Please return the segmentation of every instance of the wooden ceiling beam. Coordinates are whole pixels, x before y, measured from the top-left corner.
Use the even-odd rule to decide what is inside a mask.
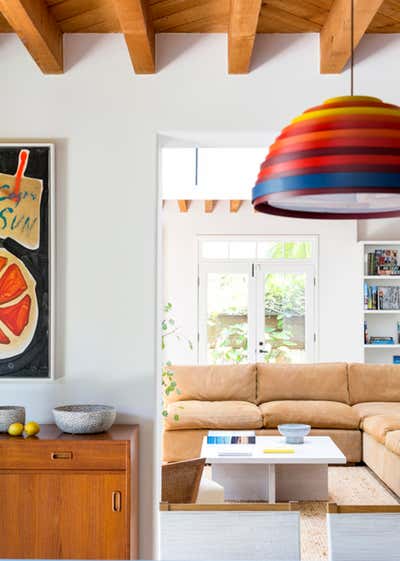
[[[114,0],[114,4],[121,28],[123,32],[133,66],[136,74],[152,74],[156,72],[155,53],[155,34],[153,24],[148,9],[147,0]]]
[[[0,11],[14,31],[19,37],[43,73],[48,74],[58,74],[63,73],[63,44],[62,33],[55,20],[49,10],[44,0],[0,0]]]
[[[230,212],[233,213],[237,213],[239,210],[241,206],[243,201],[241,200],[230,200]]]
[[[228,33],[228,72],[231,74],[245,74],[249,72],[251,60],[257,28],[258,21],[262,3],[262,0],[231,0],[230,15]]]
[[[334,0],[326,21],[320,32],[320,70],[322,74],[340,73],[343,69],[351,55],[351,0]],[[383,2],[383,0],[354,0],[354,48],[356,48]]]
[[[204,203],[204,209],[205,213],[212,213],[215,207],[216,201],[214,200],[205,200]]]
[[[189,200],[178,200],[178,205],[180,212],[185,213],[187,213],[189,209],[191,201]]]

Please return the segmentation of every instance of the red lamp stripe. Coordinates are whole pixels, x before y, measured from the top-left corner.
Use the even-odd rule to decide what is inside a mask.
[[[258,177],[261,181],[276,175],[281,175],[288,171],[300,171],[306,168],[319,168],[328,167],[332,169],[343,166],[349,167],[356,166],[361,172],[364,166],[368,166],[372,169],[375,166],[384,170],[390,168],[393,172],[393,167],[400,171],[400,151],[398,156],[364,155],[337,155],[313,157],[292,160],[265,167],[261,170]]]
[[[273,145],[270,149],[271,155],[277,152],[280,153],[285,153],[310,149],[336,147],[356,147],[390,147],[400,148],[400,136],[396,137],[386,136],[365,136],[353,134],[343,138],[334,136],[331,138],[327,137],[323,138],[315,138],[307,140],[299,140],[289,143],[281,143],[277,146]],[[312,135],[301,135],[302,138]]]

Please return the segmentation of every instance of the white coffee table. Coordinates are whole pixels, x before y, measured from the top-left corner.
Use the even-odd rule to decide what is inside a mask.
[[[224,487],[226,500],[243,501],[254,501],[259,500],[273,503],[277,501],[287,501],[328,500],[328,464],[346,464],[346,458],[330,437],[324,436],[318,436],[306,437],[303,445],[286,445],[282,436],[258,436],[255,445],[207,445],[207,437],[204,436],[201,455],[212,467],[212,479]],[[263,453],[264,448],[272,449],[281,447],[287,447],[294,448],[294,453]],[[251,453],[251,455],[240,455],[240,453]],[[234,454],[227,456],[223,453]]]

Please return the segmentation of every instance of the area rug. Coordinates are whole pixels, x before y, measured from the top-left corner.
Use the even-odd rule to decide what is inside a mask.
[[[400,502],[367,467],[360,466],[350,467],[328,467],[329,501],[340,504],[357,505],[394,505]],[[326,520],[327,502],[300,502],[301,520],[301,561],[327,561],[328,553]],[[211,477],[211,469],[206,466],[205,471],[206,477]]]
[[[328,472],[329,482],[329,500],[338,504],[361,505],[391,505],[399,502],[390,491],[385,488],[367,467],[358,467],[330,467]],[[301,531],[302,561],[324,561],[328,559],[326,517],[326,502],[301,502],[300,506],[301,512]]]

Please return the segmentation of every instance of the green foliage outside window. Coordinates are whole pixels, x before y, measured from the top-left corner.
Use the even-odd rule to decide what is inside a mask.
[[[305,313],[304,275],[287,273],[285,274],[267,274],[265,278],[264,303],[266,324],[264,329],[265,333],[265,343],[263,348],[266,352],[263,355],[265,362],[291,362],[291,350],[300,347],[293,340],[293,331],[290,320],[296,317],[303,318]],[[210,350],[210,357],[214,363],[240,363],[248,361],[247,311],[231,307],[225,314],[215,313],[209,316],[208,326],[209,332],[213,331],[217,334]],[[307,249],[304,245],[294,242],[295,248],[285,249],[285,253],[293,250],[298,254],[306,256]],[[221,280],[221,285],[225,286],[229,279],[228,275],[227,278]],[[229,317],[234,318],[239,321],[228,322]]]

